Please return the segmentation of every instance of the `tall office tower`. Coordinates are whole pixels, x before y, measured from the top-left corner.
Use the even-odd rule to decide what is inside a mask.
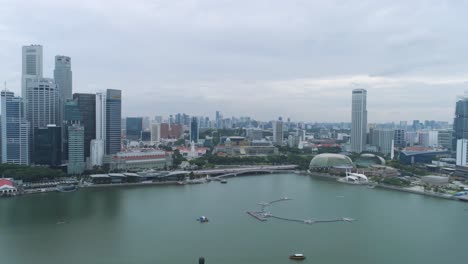
[[[356,89],[352,91],[352,106],[351,139],[351,152],[361,153],[365,144],[366,140],[367,126],[367,107],[366,109],[367,91],[364,89]]]
[[[54,124],[60,127],[59,117],[60,113],[59,108],[59,92],[55,83],[52,79],[44,78],[27,81],[26,87],[27,93],[27,100],[26,115],[31,127],[31,133],[34,134],[34,130],[37,128],[47,127],[47,125]]]
[[[126,120],[126,138],[129,140],[136,140],[136,141],[141,139],[141,134],[143,130],[143,118],[141,117],[127,117]]]
[[[456,149],[456,165],[459,166],[468,166],[468,139],[459,139],[455,142],[457,142]]]
[[[6,90],[1,92],[1,137],[2,163],[8,163],[22,165],[29,165],[30,162],[29,157],[29,122],[26,121],[23,105],[23,101],[21,97],[14,97],[14,93]]]
[[[394,130],[394,142],[395,146],[402,147],[406,147],[406,143],[405,136],[406,131],[403,129],[398,129]]]
[[[107,89],[106,100],[106,139],[105,137],[106,155],[114,154],[121,151],[121,94],[121,90],[111,89]]]
[[[55,56],[55,60],[54,79],[59,89],[62,101],[64,104],[68,100],[72,100],[72,80],[71,61],[70,57],[58,55]]]
[[[282,120],[272,121],[273,129],[273,143],[277,145],[282,145],[283,143],[283,122]]]
[[[155,122],[151,124],[151,130],[150,128],[151,136],[151,140],[152,144],[154,144],[158,142],[160,142],[161,138],[161,123],[159,123]]]
[[[216,111],[215,120],[216,128],[219,128],[217,129],[221,128],[221,122],[222,116],[220,112],[221,111]]]
[[[23,46],[22,49],[22,93],[21,95],[26,102],[24,107],[26,108],[27,100],[27,92],[26,87],[29,80],[41,79],[43,76],[43,49],[41,45],[31,45],[27,46]]]
[[[84,128],[84,154],[86,158],[90,156],[90,144],[92,140],[96,138],[96,94],[75,93],[72,98],[77,101],[79,110],[82,118],[81,123]]]
[[[62,164],[62,141],[61,143],[62,136],[61,127],[53,124],[45,127],[35,128],[34,137],[34,145],[33,160],[35,164],[38,164],[52,166],[58,166]]]
[[[199,122],[197,117],[192,117],[190,125],[190,141],[192,141],[196,143],[198,142],[199,134]]]
[[[62,143],[63,145],[62,152],[63,150],[62,157],[64,160],[68,160],[68,136],[69,138],[68,131],[68,127],[77,124],[75,125],[80,125],[82,120],[82,119],[78,103],[76,100],[70,100],[65,103],[63,110],[64,108],[64,113],[62,125]]]
[[[73,124],[75,125],[68,126],[68,159],[67,174],[71,175],[75,175],[82,174],[85,168],[84,155],[84,127],[78,124]]]
[[[97,92],[95,98],[95,139],[91,140],[90,147],[90,161],[92,167],[97,166],[103,166],[103,160],[105,153],[106,126],[106,102],[107,102],[106,98],[107,94],[104,92]]]
[[[454,138],[453,147],[455,148],[457,145],[457,140],[462,139],[468,139],[468,94],[467,94],[463,96],[459,96],[456,103],[454,123],[453,127],[454,131]]]

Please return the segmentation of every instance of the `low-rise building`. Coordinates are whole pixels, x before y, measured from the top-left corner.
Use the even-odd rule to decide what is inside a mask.
[[[142,150],[144,151],[139,151],[119,152],[111,156],[109,163],[109,167],[111,171],[114,170],[126,171],[130,170],[132,171],[148,169],[163,169],[172,166],[172,158],[170,154],[160,150]]]

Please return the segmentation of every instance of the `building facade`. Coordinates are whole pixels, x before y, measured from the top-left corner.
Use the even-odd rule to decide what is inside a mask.
[[[41,79],[43,76],[43,49],[41,45],[31,45],[27,46],[23,46],[22,49],[22,92],[21,96],[22,96],[24,100],[27,100],[27,82],[31,80]],[[25,102],[25,108],[27,103]]]
[[[459,166],[465,166],[465,168],[468,164],[468,139],[459,139],[457,140],[456,155],[456,165]]]
[[[283,143],[283,122],[282,120],[272,121],[273,131],[273,143],[277,145],[282,145]]]
[[[60,126],[53,125],[49,125],[45,127],[36,128],[34,135],[34,146],[33,159],[35,164],[42,165],[46,165],[54,167],[62,164],[62,135]]]
[[[127,117],[126,120],[126,138],[129,140],[135,140],[137,141],[141,139],[141,134],[143,130],[143,118],[141,117]]]
[[[464,95],[466,96],[460,96],[456,102],[455,115],[453,127],[454,132],[453,137],[454,135],[453,147],[455,148],[459,139],[468,139],[468,95]]]
[[[20,165],[30,165],[29,153],[30,155],[29,146],[29,124],[26,120],[24,112],[23,101],[21,97],[14,97],[14,93],[9,91],[1,91],[1,149],[2,163],[8,163]]]
[[[152,122],[150,131],[151,133],[151,140],[152,144],[156,144],[156,143],[160,142],[161,138],[161,124],[159,123],[153,123]]]
[[[73,124],[75,125],[68,126],[68,159],[67,174],[72,175],[78,175],[83,173],[85,169],[85,164],[84,159],[85,161],[84,150],[84,127],[78,124]]]
[[[367,126],[367,91],[364,89],[356,89],[352,91],[352,107],[351,130],[351,152],[362,153],[366,140]]]
[[[71,58],[66,56],[56,55],[55,60],[54,79],[60,91],[61,98],[64,103],[68,100],[72,100],[72,79],[71,62]]]
[[[199,138],[199,121],[197,117],[192,117],[190,125],[190,141],[197,143]]]
[[[96,139],[96,94],[75,93],[73,96],[73,100],[77,101],[80,114],[82,118],[81,123],[84,128],[84,152],[85,157],[90,157],[91,140]]]
[[[106,90],[106,129],[105,133],[106,135],[105,139],[106,153],[108,155],[115,154],[121,150],[121,113],[121,98],[122,100],[121,90],[111,89]]]
[[[438,133],[438,146],[450,150],[454,149],[453,148],[453,130],[449,129],[445,130],[439,130]]]

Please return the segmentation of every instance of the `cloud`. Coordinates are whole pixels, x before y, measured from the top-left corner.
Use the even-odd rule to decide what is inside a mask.
[[[166,115],[178,112],[213,116],[215,110],[220,110],[227,115],[247,115],[262,119],[273,119],[280,115],[306,121],[350,121],[349,112],[352,88],[368,88],[369,120],[378,122],[418,119],[452,120],[455,97],[466,89],[468,30],[464,12],[468,7],[468,3],[449,1],[406,2],[402,0],[382,1],[305,1],[253,0],[249,1],[209,0],[152,1],[148,0],[112,1],[4,0],[0,8],[0,80],[7,80],[9,89],[20,92],[21,46],[33,43],[44,44],[45,75],[52,76],[54,55],[61,54],[72,56],[75,92],[92,92],[100,89],[113,88],[122,89],[124,94],[124,115]]]

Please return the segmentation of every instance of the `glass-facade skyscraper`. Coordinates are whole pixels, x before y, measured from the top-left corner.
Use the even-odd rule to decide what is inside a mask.
[[[91,140],[96,139],[96,94],[78,93],[73,94],[73,100],[77,101],[79,110],[82,118],[81,123],[84,128],[84,153],[85,157],[90,157],[90,148]]]
[[[71,58],[66,56],[56,55],[55,60],[54,79],[60,91],[61,98],[63,103],[64,103],[68,100],[72,99],[72,79],[71,62]]]
[[[121,90],[111,89],[107,89],[106,94],[106,101],[105,112],[106,120],[105,125],[106,129],[105,134],[106,135],[105,142],[105,147],[107,155],[118,153],[121,149],[121,109]]]
[[[190,125],[190,141],[192,141],[196,143],[198,142],[199,134],[199,125],[198,118],[196,117],[192,117]]]
[[[460,96],[456,102],[455,115],[453,129],[454,130],[453,137],[453,148],[456,149],[457,140],[462,139],[468,139],[468,96]]]
[[[126,120],[126,138],[129,140],[139,140],[141,139],[141,135],[143,128],[143,118],[139,117],[127,117]]]
[[[6,90],[1,92],[1,139],[2,155],[1,162],[22,165],[29,165],[30,161],[29,156],[29,122],[26,121],[24,112],[23,101],[21,97],[14,97],[14,93]]]
[[[367,124],[367,108],[366,104],[367,96],[367,91],[364,89],[356,89],[352,91],[352,107],[351,130],[351,152],[361,153],[363,150],[366,142]]]

